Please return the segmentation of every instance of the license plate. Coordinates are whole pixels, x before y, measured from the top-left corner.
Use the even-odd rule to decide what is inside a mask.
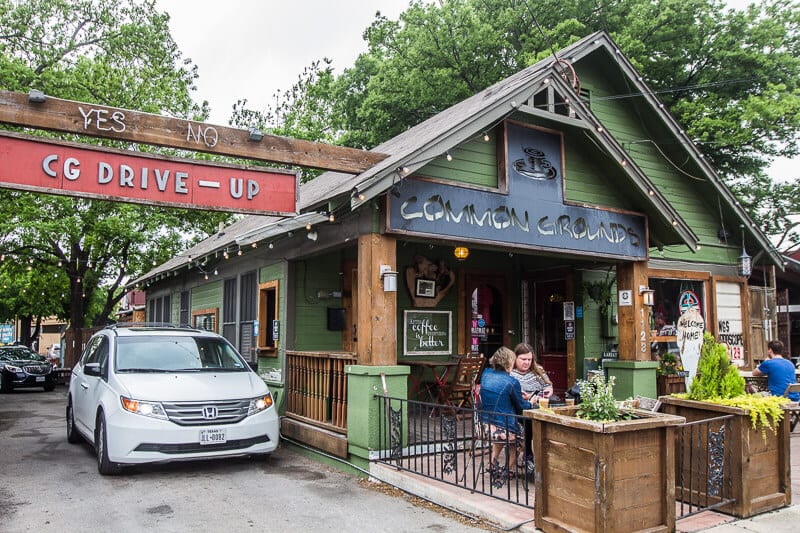
[[[41,376],[35,378],[36,382],[43,382],[45,381],[45,377]]]
[[[206,429],[200,430],[199,437],[199,442],[201,445],[216,444],[221,444],[226,442],[226,429]]]

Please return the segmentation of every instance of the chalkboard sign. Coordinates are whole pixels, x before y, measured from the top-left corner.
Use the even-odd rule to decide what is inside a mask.
[[[406,310],[404,316],[403,351],[404,355],[450,355],[452,351],[452,311]]]

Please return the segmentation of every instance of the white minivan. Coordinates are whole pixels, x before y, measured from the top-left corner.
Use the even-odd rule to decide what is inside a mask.
[[[72,369],[66,411],[67,441],[77,443],[83,438],[93,444],[96,452],[98,469],[101,474],[116,474],[127,464],[248,455],[266,457],[277,448],[279,441],[279,420],[271,393],[264,382],[225,338],[203,330],[175,327],[125,327],[121,325],[104,328],[90,339],[79,361]]]

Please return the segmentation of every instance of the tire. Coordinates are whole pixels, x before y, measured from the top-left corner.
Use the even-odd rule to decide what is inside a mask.
[[[66,410],[66,423],[67,439],[68,443],[72,444],[76,444],[80,443],[82,439],[80,435],[75,427],[73,410],[71,401],[69,401]]]
[[[13,391],[13,385],[10,377],[4,374],[0,379],[0,393],[9,393]]]
[[[107,446],[107,436],[106,425],[103,413],[102,412],[98,415],[95,432],[95,448],[97,459],[98,472],[102,475],[116,475],[120,473],[121,469],[120,465],[109,460]]]
[[[54,390],[55,388],[54,382],[53,384],[52,382],[44,385],[44,387],[43,387],[45,392],[50,392]]]

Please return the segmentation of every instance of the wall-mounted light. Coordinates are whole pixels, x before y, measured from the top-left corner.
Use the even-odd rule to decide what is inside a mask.
[[[749,278],[752,273],[752,262],[751,258],[747,253],[745,247],[745,241],[744,226],[743,224],[739,226],[742,228],[742,255],[738,257],[737,264],[737,272],[740,277],[744,277]]]
[[[654,293],[655,293],[654,289],[651,289],[646,286],[642,285],[643,286],[639,286],[639,292],[642,296],[643,305],[650,307],[654,307]]]
[[[264,138],[264,133],[259,129],[255,127],[250,127],[248,130],[248,140],[254,142],[259,142]]]
[[[393,271],[391,265],[380,265],[380,276],[383,281],[383,288],[384,292],[397,292],[397,279],[398,273],[397,271]]]
[[[29,103],[44,103],[46,100],[46,96],[41,90],[31,89],[28,95]]]
[[[313,241],[316,242],[318,235],[316,231],[309,231],[307,235],[308,239]]]
[[[468,257],[469,253],[469,249],[463,246],[459,246],[454,248],[454,255],[459,261],[463,261],[464,260]]]

